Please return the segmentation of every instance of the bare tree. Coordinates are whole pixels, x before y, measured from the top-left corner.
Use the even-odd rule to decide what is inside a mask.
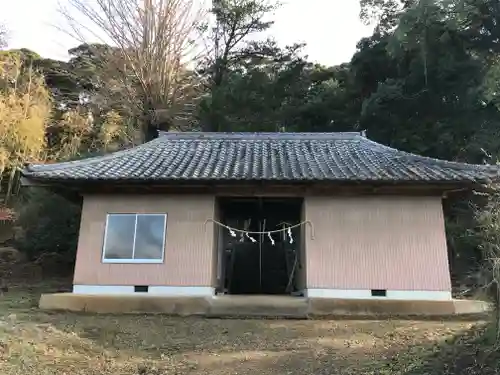
[[[202,9],[196,7],[192,0],[92,0],[66,0],[66,6],[59,7],[69,26],[66,31],[83,43],[93,38],[114,48],[116,53],[102,57],[106,63],[106,77],[102,89],[116,91],[117,85],[123,92],[123,97],[130,109],[134,109],[146,140],[154,139],[158,129],[167,130],[190,121],[194,106],[201,93],[201,86],[194,72],[194,64],[201,52],[196,36]]]

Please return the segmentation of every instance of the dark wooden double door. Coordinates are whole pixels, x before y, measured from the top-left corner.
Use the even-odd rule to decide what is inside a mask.
[[[290,283],[290,272],[287,262],[287,251],[290,246],[288,233],[272,233],[272,242],[267,234],[250,234],[255,239],[255,243],[245,236],[231,246],[231,252],[226,264],[229,266],[230,280],[228,280],[228,290],[230,294],[288,294],[287,288]],[[263,199],[257,202],[250,200],[246,201],[242,200],[227,213],[233,219],[237,217],[240,224],[245,220],[248,226],[247,230],[253,232],[262,232],[271,231],[283,228],[283,224],[293,224],[300,221],[300,202],[290,202],[286,199],[280,200]]]

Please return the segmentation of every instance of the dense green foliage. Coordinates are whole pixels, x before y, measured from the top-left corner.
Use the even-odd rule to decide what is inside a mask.
[[[31,260],[44,260],[39,258],[50,256],[52,261],[65,265],[67,271],[54,269],[50,270],[62,273],[70,274],[75,257],[79,226],[80,222],[81,208],[79,204],[71,202],[59,195],[39,189],[32,189],[25,192],[19,212],[18,225],[23,229],[16,243],[16,247],[21,251]]]

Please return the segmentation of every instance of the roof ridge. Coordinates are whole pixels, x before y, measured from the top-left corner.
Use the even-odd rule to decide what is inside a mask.
[[[307,140],[351,140],[363,137],[361,132],[173,132],[159,131],[159,138],[163,139],[167,138],[173,140],[177,139],[180,140],[185,139],[190,140],[195,139],[238,140]]]

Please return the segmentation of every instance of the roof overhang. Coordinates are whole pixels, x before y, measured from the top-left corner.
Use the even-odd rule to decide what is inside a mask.
[[[135,193],[146,192],[151,193],[200,194],[257,195],[272,192],[285,195],[321,195],[325,194],[354,195],[377,194],[418,195],[434,195],[447,196],[456,192],[475,191],[488,192],[491,181],[446,181],[429,183],[424,181],[338,181],[254,180],[224,180],[208,181],[178,180],[163,181],[139,180],[93,180],[79,181],[75,180],[39,179],[22,176],[21,181],[22,186],[47,188],[57,193],[70,196],[88,194],[125,193]]]

